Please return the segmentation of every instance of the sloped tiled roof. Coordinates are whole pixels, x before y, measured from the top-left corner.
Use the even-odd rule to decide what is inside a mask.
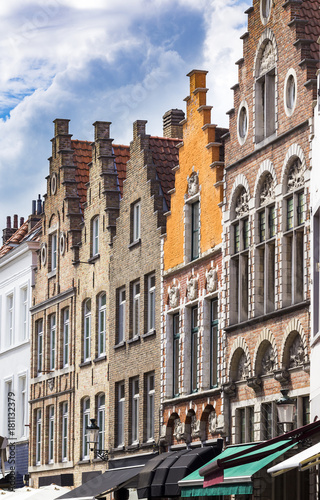
[[[150,149],[152,153],[153,162],[156,166],[157,173],[166,202],[168,207],[170,207],[170,197],[169,192],[174,186],[174,173],[172,169],[179,164],[179,155],[177,146],[181,141],[181,139],[177,139],[156,137],[150,137]]]
[[[130,148],[129,146],[119,145],[113,145],[113,151],[115,155],[115,162],[118,175],[118,180],[120,192],[122,198],[123,192],[123,182],[126,178],[126,165],[128,161],[130,158]]]
[[[0,249],[0,258],[4,256],[18,245],[26,241],[39,241],[42,225],[41,220],[37,222],[33,228],[28,232],[28,219],[17,230],[6,242]]]
[[[319,0],[304,0],[300,8],[301,18],[307,20],[308,22],[305,27],[305,32],[308,39],[313,40],[310,46],[311,57],[318,61],[319,59],[319,46],[317,40],[320,35],[320,7]]]
[[[88,141],[72,140],[71,142],[71,146],[74,151],[73,158],[74,164],[77,166],[75,178],[76,177],[78,192],[80,199],[81,207],[83,210],[83,205],[86,201],[87,189],[86,184],[89,180],[89,169],[88,165],[92,160],[92,143]]]

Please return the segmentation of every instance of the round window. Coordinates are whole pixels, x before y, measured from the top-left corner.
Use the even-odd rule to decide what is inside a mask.
[[[53,173],[51,179],[51,192],[53,195],[56,194],[57,186],[57,177],[56,173]]]
[[[64,255],[66,247],[66,238],[65,233],[61,232],[60,235],[60,254],[63,255]]]
[[[260,7],[260,12],[262,23],[265,24],[268,22],[270,14],[271,8],[271,1],[273,0],[261,0]]]
[[[247,136],[248,130],[248,109],[247,105],[245,101],[243,101],[240,105],[238,112],[238,119],[237,126],[238,140],[241,145],[245,142]]]
[[[296,103],[296,95],[297,97],[296,88],[296,78],[294,70],[290,69],[292,70],[289,70],[285,81],[284,92],[284,105],[287,116],[291,116],[294,110]]]
[[[47,259],[47,247],[45,243],[44,242],[41,246],[41,252],[40,250],[41,259],[41,263],[44,267],[46,265]]]

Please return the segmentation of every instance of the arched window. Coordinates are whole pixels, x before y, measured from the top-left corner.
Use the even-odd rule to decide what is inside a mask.
[[[274,182],[271,174],[268,172],[264,177],[261,184],[258,203],[259,207],[257,211],[257,224],[255,266],[255,279],[256,283],[255,292],[255,297],[256,301],[255,308],[255,315],[265,314],[274,310],[275,306],[275,259],[276,213],[274,191]]]
[[[304,175],[302,164],[300,159],[295,157],[292,161],[288,170],[286,192],[284,196],[283,217],[284,244],[283,261],[283,289],[284,293],[283,295],[284,305],[289,305],[303,301],[304,296],[304,234],[305,212]]]
[[[276,130],[276,114],[275,110],[276,106],[276,94],[275,90],[276,74],[276,54],[271,40],[267,39],[260,45],[258,56],[256,70],[255,101],[255,130],[256,142],[260,142],[274,134]]]
[[[83,400],[82,409],[82,459],[88,459],[89,457],[89,452],[88,435],[87,426],[89,425],[90,419],[90,400],[88,397]]]
[[[103,293],[99,295],[98,304],[99,308],[98,325],[98,357],[105,355],[106,349],[106,295],[107,294]]]
[[[84,308],[84,326],[83,347],[83,361],[89,360],[90,359],[91,351],[91,301],[92,300],[88,299],[85,301]]]
[[[249,252],[250,236],[249,217],[248,194],[244,187],[240,187],[233,209],[233,220],[230,229],[230,252],[231,256],[230,291],[230,321],[234,324],[248,319],[248,270]]]

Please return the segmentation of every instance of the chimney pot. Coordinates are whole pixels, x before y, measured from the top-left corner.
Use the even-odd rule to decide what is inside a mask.
[[[18,227],[18,215],[16,214],[14,214],[14,226],[13,226],[16,230]]]
[[[42,205],[41,196],[39,193],[37,203],[37,215],[40,215],[42,212]]]
[[[6,225],[7,229],[10,229],[11,227],[11,216],[7,216],[7,220],[6,218],[7,222]]]
[[[164,137],[171,138],[177,138],[182,139],[183,135],[183,127],[180,123],[185,117],[184,111],[177,109],[172,109],[168,111],[163,115],[163,133]]]
[[[24,223],[24,217],[20,217],[20,228]]]

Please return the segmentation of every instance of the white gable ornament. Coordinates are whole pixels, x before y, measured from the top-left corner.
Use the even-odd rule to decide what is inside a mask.
[[[188,194],[189,196],[193,196],[198,193],[199,189],[199,182],[198,173],[193,171],[191,175],[187,177],[188,185]]]
[[[197,278],[193,276],[189,279],[187,279],[187,297],[189,301],[195,300],[197,298],[198,292],[198,282]]]
[[[180,294],[179,287],[174,285],[171,288],[170,286],[168,292],[169,298],[169,302],[170,308],[173,308],[178,307],[179,303],[179,296]]]
[[[217,274],[218,267],[214,268],[213,267],[209,269],[211,270],[206,270],[207,290],[208,293],[212,293],[216,291],[217,290],[218,280],[218,272]]]

